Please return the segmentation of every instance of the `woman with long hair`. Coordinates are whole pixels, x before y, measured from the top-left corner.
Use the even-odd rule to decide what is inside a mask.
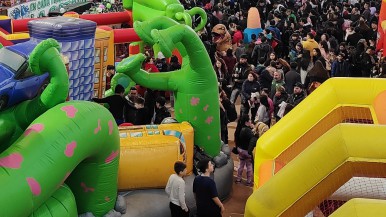
[[[251,110],[252,118],[252,120],[254,120],[257,109],[258,99],[254,96],[255,94],[260,92],[260,83],[258,82],[258,78],[256,74],[254,72],[250,71],[248,74],[247,79],[243,82],[241,92],[242,100],[241,109],[241,113],[244,114],[249,114],[250,109]]]
[[[228,72],[227,66],[226,65],[224,61],[220,58],[216,58],[216,61],[213,67],[214,67],[218,81],[221,87],[224,89],[224,86],[228,85],[228,81],[227,78],[229,77]]]
[[[264,66],[267,66],[265,67],[269,66],[272,61],[276,61],[275,62],[279,59],[278,58],[275,52],[271,52],[268,56],[266,62],[265,60]]]
[[[270,121],[268,97],[267,95],[260,95],[260,105],[257,111],[255,120],[256,124],[258,122],[262,122],[270,126]]]
[[[308,73],[312,68],[313,66],[313,61],[312,63],[310,52],[307,50],[303,50],[303,52],[300,59],[298,63],[300,70],[301,81],[303,85],[305,83],[306,77]]]
[[[325,68],[320,60],[318,60],[317,62],[316,60],[314,67],[311,69],[306,78],[305,87],[307,90],[308,94],[309,94],[315,90],[318,87],[325,81],[329,78],[329,73],[327,69]]]
[[[236,183],[241,183],[242,175],[242,174],[246,165],[247,173],[247,180],[246,185],[248,186],[252,186],[253,184],[252,180],[253,178],[253,174],[252,157],[248,152],[250,141],[253,137],[252,129],[251,129],[253,126],[250,119],[249,115],[242,115],[239,120],[237,124],[235,134],[234,133],[235,142],[237,149],[239,153],[238,155],[240,162],[240,164],[237,173]]]

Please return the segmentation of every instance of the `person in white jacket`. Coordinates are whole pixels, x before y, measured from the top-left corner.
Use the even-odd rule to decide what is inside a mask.
[[[182,162],[178,161],[174,164],[174,169],[175,173],[170,176],[166,186],[165,190],[169,197],[170,202],[169,205],[171,212],[171,216],[174,217],[188,217],[189,215],[189,210],[186,204],[185,199],[185,182],[183,178],[186,174],[187,170],[186,169],[186,164]]]

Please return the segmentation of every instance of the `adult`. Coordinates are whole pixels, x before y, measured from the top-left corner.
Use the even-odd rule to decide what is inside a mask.
[[[115,94],[104,98],[98,99],[100,98],[95,98],[91,99],[95,102],[100,103],[107,103],[109,107],[109,110],[113,116],[118,126],[124,122],[124,110],[127,105],[128,107],[128,103],[124,97],[124,93],[125,89],[122,85],[118,84],[115,88]]]
[[[340,53],[337,55],[337,59],[332,63],[331,77],[349,77],[350,70],[349,69],[349,64],[345,59],[345,55],[344,53]]]
[[[279,114],[278,113],[280,109],[283,105],[282,103],[287,101],[288,97],[288,94],[283,86],[279,86],[276,88],[276,92],[274,97],[273,98],[274,109],[274,113],[276,120],[276,122],[280,120],[281,118]],[[292,87],[291,89],[293,89]]]
[[[251,186],[253,185],[252,181],[253,173],[252,161],[252,157],[248,152],[249,143],[253,136],[252,129],[251,129],[253,126],[250,119],[249,115],[244,114],[240,118],[236,127],[235,134],[234,133],[235,143],[239,154],[238,155],[240,162],[240,163],[237,174],[236,183],[241,183],[242,175],[245,166],[247,170],[247,180],[246,184],[247,186]]]
[[[156,124],[161,124],[162,120],[168,117],[171,117],[171,115],[167,108],[165,107],[166,99],[162,96],[158,96],[156,100],[156,104],[155,111],[154,119],[153,123]]]
[[[295,84],[293,94],[290,95],[287,101],[287,103],[292,105],[294,106],[298,105],[301,101],[305,99],[306,95],[304,89],[303,90],[303,86],[300,82]]]
[[[271,99],[273,99],[273,95],[274,96],[276,92],[276,88],[279,86],[285,86],[285,83],[283,78],[283,74],[279,71],[275,71],[273,77],[273,79],[270,91],[270,95],[269,95]]]
[[[237,98],[240,94],[242,87],[243,82],[247,79],[248,73],[250,70],[251,72],[251,67],[247,62],[247,55],[243,54],[242,56],[241,54],[240,60],[235,66],[232,76],[233,83],[233,87],[231,95],[230,100],[234,104]]]
[[[210,174],[214,171],[214,166],[212,162],[208,159],[203,159],[198,162],[197,167],[201,173],[201,175],[196,176],[193,182],[193,191],[195,198],[197,209],[197,217],[221,217],[225,209],[223,205],[218,196],[217,187],[216,189],[216,184],[212,178],[210,178]]]
[[[174,217],[188,217],[189,215],[189,210],[186,204],[185,199],[185,182],[183,178],[186,174],[187,170],[186,169],[186,164],[182,162],[178,161],[174,163],[174,168],[175,174],[172,174],[169,178],[166,186],[165,191],[168,195],[170,200],[169,207],[171,211],[171,216]]]
[[[255,99],[252,95],[252,94],[261,92],[260,91],[260,84],[257,80],[257,76],[254,72],[250,71],[247,78],[244,82],[242,86],[241,94],[242,98],[241,110],[241,114],[249,114],[250,109],[251,111],[253,119],[254,118],[257,108],[255,107],[257,99]]]
[[[256,114],[255,123],[260,122],[262,122],[270,126],[271,119],[270,118],[270,113],[269,109],[270,107],[268,101],[268,96],[266,95],[260,95],[260,105],[258,109]]]
[[[294,85],[298,82],[301,82],[301,77],[299,73],[296,70],[298,66],[296,62],[291,62],[290,64],[291,70],[285,74],[284,79],[285,85],[285,89],[289,95],[293,93],[293,89]]]
[[[318,43],[314,40],[314,34],[310,32],[308,33],[307,34],[307,38],[306,40],[302,42],[303,48],[305,50],[306,50],[310,51],[311,55],[312,56],[313,56],[312,51],[314,48],[318,48],[319,47]]]
[[[113,65],[108,65],[106,69],[106,85],[105,90],[109,90],[111,87],[111,80],[115,73],[115,66]]]

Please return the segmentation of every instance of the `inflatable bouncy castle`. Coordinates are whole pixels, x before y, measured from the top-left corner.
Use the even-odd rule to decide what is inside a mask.
[[[308,213],[320,210],[327,216],[336,210],[331,216],[384,216],[386,189],[386,175],[384,171],[386,155],[383,136],[386,131],[385,125],[386,121],[385,111],[386,105],[386,81],[382,79],[333,78],[324,83],[261,137],[256,145],[255,160],[255,190],[247,202],[245,216],[304,216]],[[334,207],[332,211],[326,212],[328,207]],[[356,89],[348,88],[356,85]]]

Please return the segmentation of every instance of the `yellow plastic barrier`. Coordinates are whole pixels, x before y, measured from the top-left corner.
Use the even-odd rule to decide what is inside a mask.
[[[189,123],[185,122],[178,124],[168,124],[124,127],[120,127],[121,147],[118,180],[118,186],[119,190],[154,188],[161,188],[165,187],[169,177],[174,171],[174,165],[175,161],[184,161],[187,165],[187,170],[190,174],[193,169],[193,141],[194,135],[193,129]]]
[[[255,184],[255,188],[262,185],[259,180],[260,168],[263,163],[267,161],[276,160],[286,164],[290,161],[313,142],[334,126],[340,123],[347,122],[359,122],[379,124],[386,124],[386,79],[370,79],[348,78],[333,78],[328,80],[318,88],[301,103],[263,135],[257,142],[255,154],[255,171],[254,176]],[[290,146],[292,151],[287,151]]]
[[[281,216],[304,216],[322,201],[329,196],[352,177],[380,177],[385,175],[386,165],[386,147],[384,137],[386,134],[386,126],[380,125],[340,124],[334,127],[318,139],[282,169],[266,183],[255,191],[249,198],[246,205],[245,217],[260,216],[268,217]]]
[[[329,216],[330,217],[386,217],[386,201],[382,200],[366,199],[360,198],[356,198],[351,200],[350,200]]]

